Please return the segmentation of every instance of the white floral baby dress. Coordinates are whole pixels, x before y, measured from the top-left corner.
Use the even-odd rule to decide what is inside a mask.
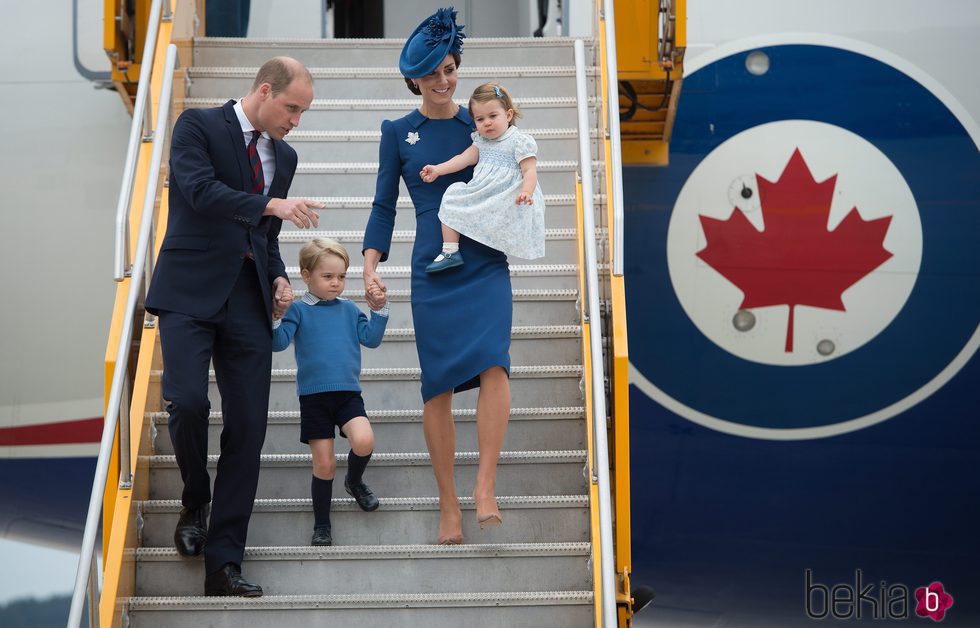
[[[474,131],[472,138],[479,151],[479,158],[471,181],[454,183],[448,187],[442,199],[439,214],[441,222],[469,238],[512,256],[527,259],[542,258],[545,253],[544,220],[545,207],[540,185],[535,186],[532,205],[517,205],[516,200],[521,193],[523,179],[519,164],[524,158],[536,156],[537,146],[533,138],[512,126],[497,139],[488,141]]]

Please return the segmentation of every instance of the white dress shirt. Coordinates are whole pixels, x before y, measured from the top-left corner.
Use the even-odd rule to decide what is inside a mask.
[[[263,171],[264,183],[263,195],[268,193],[275,174],[276,164],[275,153],[271,139],[267,132],[262,132],[257,143],[257,148]],[[239,100],[234,106],[234,109],[242,128],[244,144],[246,148],[251,141],[253,132],[255,128],[248,119]]]

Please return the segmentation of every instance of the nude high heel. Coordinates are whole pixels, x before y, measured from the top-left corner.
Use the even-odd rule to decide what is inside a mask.
[[[476,514],[478,523],[481,530],[490,527],[498,526],[502,524],[502,518],[499,511],[495,496],[488,500],[492,505],[492,509],[481,511],[476,497],[474,494],[474,504],[476,507]]]
[[[461,530],[460,533],[456,534],[439,535],[437,538],[437,545],[459,545],[463,543],[463,535]],[[458,511],[460,519],[462,515],[461,511]]]
[[[498,511],[482,515],[477,515],[479,525],[481,530],[487,527],[497,526],[502,524],[502,518]]]

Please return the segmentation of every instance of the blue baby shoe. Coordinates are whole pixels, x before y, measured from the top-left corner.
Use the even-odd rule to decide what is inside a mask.
[[[435,273],[444,271],[448,269],[463,265],[464,261],[460,252],[453,253],[440,253],[433,262],[428,265],[425,269],[427,273]]]

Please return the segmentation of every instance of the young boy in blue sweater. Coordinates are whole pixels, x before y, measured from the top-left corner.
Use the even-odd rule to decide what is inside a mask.
[[[311,545],[332,545],[330,507],[336,464],[334,452],[335,425],[351,444],[345,488],[362,510],[371,511],[378,509],[378,500],[362,478],[374,447],[374,434],[366,414],[359,381],[361,365],[360,344],[373,348],[380,344],[388,321],[388,304],[381,289],[371,295],[384,304],[380,311],[372,311],[369,319],[352,301],[341,297],[349,264],[349,255],[342,245],[332,240],[317,237],[304,245],[299,252],[301,275],[308,292],[298,301],[292,303],[282,319],[273,323],[273,351],[283,351],[294,340],[297,366],[297,390],[300,402],[301,428],[300,440],[310,446],[313,460],[313,473],[311,489],[315,522]]]

